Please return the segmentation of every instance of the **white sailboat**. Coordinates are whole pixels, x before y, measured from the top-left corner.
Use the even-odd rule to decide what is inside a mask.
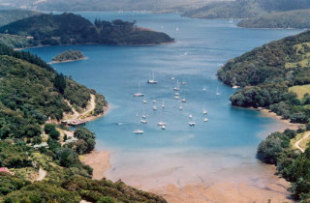
[[[144,95],[145,94],[141,93],[140,83],[139,82],[138,90],[139,91],[132,96],[137,97],[143,97]]]
[[[189,121],[191,122],[188,122],[189,126],[193,127],[197,124],[193,121]]]
[[[208,122],[208,118],[204,118],[203,122],[204,120],[204,122]]]
[[[163,101],[162,99],[162,103],[161,106],[163,110],[165,107],[164,99]]]
[[[209,112],[205,109],[203,109],[203,113],[202,111],[203,115],[207,115],[208,113]]]
[[[217,85],[217,89],[216,96],[220,96],[219,87]]]
[[[142,118],[140,122],[143,124],[147,124],[147,120],[143,119]]]
[[[159,126],[166,126],[166,123],[162,121],[160,121],[156,124]]]
[[[132,132],[135,134],[143,134],[145,132],[143,130],[139,129],[135,130]]]
[[[183,106],[181,104],[179,107],[180,112],[181,111],[183,110]]]
[[[148,80],[147,83],[150,84],[156,84],[159,82],[155,80],[154,76],[154,72],[152,72],[152,79]]]
[[[179,91],[180,89],[178,80],[176,83],[176,87],[173,88],[174,91]]]

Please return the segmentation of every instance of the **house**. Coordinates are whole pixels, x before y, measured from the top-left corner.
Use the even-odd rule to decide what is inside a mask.
[[[9,169],[5,167],[1,167],[0,170],[0,174],[3,173],[11,175],[16,175],[14,173],[9,171]]]

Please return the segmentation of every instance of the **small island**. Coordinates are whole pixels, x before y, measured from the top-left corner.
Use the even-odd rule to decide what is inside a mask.
[[[70,50],[63,52],[54,57],[50,63],[50,64],[61,63],[73,62],[75,61],[84,60],[88,58],[86,57],[85,57],[81,51],[77,50]]]

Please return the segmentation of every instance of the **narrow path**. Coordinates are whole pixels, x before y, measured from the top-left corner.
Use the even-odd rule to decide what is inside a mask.
[[[301,151],[301,152],[305,152],[305,148],[304,150],[300,145],[300,143],[306,139],[308,139],[310,136],[310,132],[306,132],[302,138],[298,140],[295,144],[295,147]]]
[[[96,96],[92,94],[91,93],[91,97],[89,103],[86,108],[82,113],[77,112],[73,106],[71,105],[69,101],[66,101],[67,103],[71,108],[73,112],[73,114],[69,116],[66,120],[72,120],[79,119],[79,118],[88,114],[94,110],[96,106],[96,101],[95,103],[96,97]]]
[[[91,98],[89,104],[86,108],[86,109],[82,114],[81,112],[81,116],[86,115],[93,111],[94,110],[96,105],[95,100],[96,99],[95,95],[91,94]]]
[[[43,170],[45,169],[40,168],[39,171],[39,177],[35,180],[38,181],[42,181],[46,176],[47,175],[47,171]]]

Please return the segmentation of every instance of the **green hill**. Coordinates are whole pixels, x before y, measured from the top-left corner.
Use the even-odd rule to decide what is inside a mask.
[[[310,28],[309,21],[309,11],[303,11],[300,9],[310,9],[310,1],[306,0],[293,0],[295,1],[287,0],[235,0],[237,1],[226,2],[222,2],[210,3],[204,7],[185,12],[183,15],[190,17],[199,18],[206,18],[210,19],[219,18],[227,18],[244,19],[237,25],[242,27],[257,28]]]
[[[310,10],[292,10],[294,11],[279,12],[267,13],[260,16],[242,20],[238,23],[238,26],[242,27],[251,28],[296,28],[303,29],[310,28]]]
[[[281,40],[272,42],[255,49],[227,62],[218,72],[219,79],[221,79],[225,84],[232,85],[246,86],[249,85],[256,85],[264,83],[271,83],[279,81],[286,81],[292,84],[298,84],[307,83],[310,81],[309,77],[305,73],[304,77],[301,77],[301,72],[305,72],[310,66],[308,62],[310,55],[310,31],[307,31],[298,35],[285,38]]]
[[[63,52],[54,57],[53,56],[52,63],[55,63],[68,62],[72,61],[81,60],[85,58],[85,57],[82,52],[81,52],[77,50],[70,50]]]
[[[0,33],[14,35],[25,36],[29,39],[29,43],[34,46],[41,45],[57,45],[80,44],[87,44],[91,43],[96,44],[121,45],[139,45],[158,44],[162,43],[173,42],[173,39],[166,34],[136,27],[134,22],[127,22],[119,20],[115,20],[112,22],[96,20],[94,24],[81,16],[69,13],[65,13],[61,15],[43,14],[27,18],[11,23],[0,28]]]
[[[230,97],[231,105],[243,107],[265,108],[294,123],[304,124],[297,132],[288,130],[283,133],[278,132],[270,134],[258,147],[257,154],[258,158],[264,162],[276,165],[279,175],[292,183],[290,190],[293,198],[301,202],[309,202],[310,192],[310,173],[309,169],[310,163],[310,144],[306,145],[303,150],[297,151],[290,144],[290,139],[296,139],[297,133],[305,133],[305,139],[300,139],[305,142],[310,129],[310,96],[309,92],[310,76],[310,30],[298,35],[285,38],[281,40],[266,44],[228,62],[218,71],[218,78],[228,85],[238,85],[244,87],[236,92]]]
[[[167,202],[161,197],[132,188],[119,181],[115,183],[105,179],[98,181],[91,180],[92,170],[89,166],[83,165],[80,161],[78,155],[89,152],[94,149],[95,141],[95,135],[87,129],[80,127],[75,130],[74,135],[77,140],[73,142],[66,142],[70,137],[61,133],[69,131],[68,127],[59,124],[64,115],[72,111],[73,107],[78,111],[84,109],[88,105],[91,95],[95,95],[96,99],[95,109],[93,115],[102,114],[106,102],[103,96],[58,73],[38,57],[26,52],[16,52],[0,43],[0,167],[6,167],[15,174],[0,173],[0,202],[50,202],[77,203],[83,200],[95,202]],[[33,182],[39,174],[39,169],[44,170],[46,174],[42,181]]]

